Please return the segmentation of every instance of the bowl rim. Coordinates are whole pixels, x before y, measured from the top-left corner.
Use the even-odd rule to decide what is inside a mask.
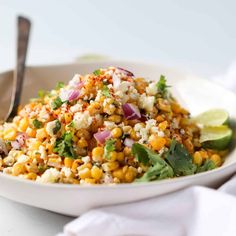
[[[186,181],[194,179],[198,177],[200,178],[204,177],[208,175],[212,175],[223,172],[228,169],[235,167],[236,169],[236,157],[235,160],[232,162],[209,171],[204,172],[191,175],[153,181],[148,182],[132,183],[110,184],[103,184],[85,185],[77,184],[55,183],[42,183],[35,181],[28,180],[20,177],[10,175],[0,172],[0,178],[6,179],[10,181],[17,182],[35,187],[36,186],[43,188],[57,188],[64,189],[62,188],[71,189],[91,190],[100,189],[122,189],[133,188],[146,187],[159,186],[167,184],[174,184],[179,182]],[[103,59],[96,61],[80,61],[64,63],[49,64],[43,65],[44,64],[36,65],[32,65],[26,66],[26,71],[33,69],[47,69],[53,67],[69,66],[84,65],[93,65],[105,63],[107,64],[112,63],[117,63],[137,64],[145,66],[159,66],[179,73],[183,73],[189,76],[199,77],[199,79],[204,79],[200,76],[194,75],[190,72],[186,70],[170,66],[165,65],[158,62],[153,61],[125,59],[126,60],[109,58],[107,59]],[[0,77],[5,74],[14,72],[14,69],[8,69],[0,72]],[[225,89],[229,93],[230,93],[236,98],[236,94],[229,90]],[[220,85],[211,81],[207,81],[219,87]]]

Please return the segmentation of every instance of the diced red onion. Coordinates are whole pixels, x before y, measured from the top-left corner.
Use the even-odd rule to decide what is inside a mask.
[[[22,146],[24,145],[27,138],[28,138],[27,134],[23,133],[21,133],[16,137],[16,141]]]
[[[121,80],[119,76],[118,77],[116,73],[114,73],[112,79],[114,88],[116,89],[120,87],[119,86],[121,82]]]
[[[106,139],[110,138],[111,136],[111,132],[107,130],[103,130],[105,131],[101,131],[94,134],[94,137],[97,141],[98,142],[102,144],[106,141]]]
[[[84,86],[84,81],[75,81],[77,82],[73,82],[70,84],[73,88],[80,89]]]
[[[140,119],[141,117],[141,115],[139,109],[136,105],[128,103],[127,103],[123,105],[122,106],[122,110],[123,108],[124,115],[127,120]]]
[[[116,68],[123,73],[128,76],[132,76],[131,77],[135,75],[131,72],[125,69],[118,67]]]
[[[133,143],[134,145],[134,140],[130,139],[131,138],[126,138],[124,141],[124,145],[128,147],[132,147]]]
[[[11,142],[12,147],[17,150],[18,149],[19,149],[26,144],[25,143],[25,142],[28,137],[26,133],[19,133],[16,138],[16,140]]]
[[[72,102],[71,101],[75,100],[79,97],[80,93],[80,91],[78,90],[68,90],[64,89],[66,90],[62,90],[60,96],[60,97],[62,101],[63,102],[68,101]]]
[[[22,147],[21,146],[18,141],[11,141],[11,145],[13,149],[18,150]]]
[[[72,90],[70,94],[68,99],[70,102],[77,99],[79,96],[80,95],[80,91],[78,90]]]

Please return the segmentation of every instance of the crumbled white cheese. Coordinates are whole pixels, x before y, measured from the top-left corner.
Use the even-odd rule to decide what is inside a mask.
[[[53,132],[54,128],[55,130],[56,124],[58,121],[57,120],[53,120],[55,121],[48,122],[46,126],[46,133],[47,131],[48,135],[53,136],[55,135]]]
[[[23,154],[21,155],[17,158],[17,162],[19,163],[26,162],[30,159],[29,156]]]
[[[133,87],[133,83],[126,81],[122,81],[119,86],[118,90],[119,90],[124,93],[125,93],[131,88],[129,87]]]
[[[74,125],[76,129],[87,128],[92,124],[93,118],[90,116],[88,111],[84,111],[86,112],[79,112],[75,113],[74,120],[73,118],[74,124]]]
[[[152,84],[151,82],[147,88],[146,86],[146,92],[147,94],[152,96],[156,95],[158,91],[157,87],[156,82],[152,82]]]
[[[46,159],[47,158],[47,154],[46,149],[43,145],[40,145],[39,148],[38,152],[40,153],[40,158],[42,159]]]
[[[116,127],[117,125],[116,126],[115,122],[109,121],[104,121],[104,126],[109,129],[112,129]]]
[[[62,167],[61,172],[64,173],[65,177],[69,178],[70,177],[72,173],[70,168],[66,167]]]
[[[139,104],[140,108],[144,109],[148,112],[151,112],[152,111],[154,106],[155,98],[154,96],[147,96],[144,94],[142,94],[139,98]]]
[[[103,90],[98,90],[97,93],[97,97],[96,95],[95,101],[100,101],[101,97],[103,96],[102,91]]]
[[[85,163],[89,163],[90,161],[90,157],[88,156],[84,156],[86,157],[82,157],[82,161]]]
[[[48,169],[43,173],[41,177],[38,176],[36,180],[37,182],[44,183],[54,183],[58,180],[60,176],[60,172],[55,168],[51,168],[49,169]]]
[[[75,113],[81,111],[82,111],[83,104],[79,103],[76,103],[76,104],[70,107],[70,111],[73,113]]]

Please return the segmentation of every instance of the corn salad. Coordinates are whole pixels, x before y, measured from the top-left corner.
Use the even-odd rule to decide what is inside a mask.
[[[11,123],[4,123],[0,128],[0,169],[3,173],[43,183],[91,184],[130,183],[139,180],[149,181],[196,173],[221,166],[225,152],[208,149],[204,149],[199,141],[200,129],[190,118],[190,113],[178,103],[169,92],[165,77],[161,76],[158,82],[148,81],[140,77],[136,77],[130,72],[121,68],[110,67],[106,69],[99,69],[90,74],[84,76],[76,74],[68,84],[58,83],[56,88],[50,91],[39,91],[39,97],[32,100],[21,109]],[[188,171],[184,168],[175,169],[175,161],[182,157],[174,157],[177,150],[188,158]],[[164,168],[157,168],[157,164],[162,166]]]

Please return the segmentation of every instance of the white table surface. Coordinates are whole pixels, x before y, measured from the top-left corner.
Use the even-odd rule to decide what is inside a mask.
[[[223,1],[219,0],[204,0],[194,1],[182,0],[178,1],[172,0],[161,1],[151,0],[121,0],[117,1],[99,0],[77,1],[73,0],[63,1],[53,0],[49,1],[45,0],[38,1],[26,0],[0,0],[0,71],[13,67],[15,59],[15,18],[17,14],[22,14],[31,18],[33,22],[33,27],[27,64],[40,64],[71,61],[80,54],[92,52],[110,55],[121,58],[136,58],[159,61],[163,64],[182,67],[191,71],[207,76],[217,75],[225,72],[227,68],[236,57],[236,29],[235,25],[236,19],[235,11],[236,4],[234,0]],[[73,218],[60,215],[12,202],[0,197],[0,236],[39,235],[51,236],[62,230],[64,224]]]

